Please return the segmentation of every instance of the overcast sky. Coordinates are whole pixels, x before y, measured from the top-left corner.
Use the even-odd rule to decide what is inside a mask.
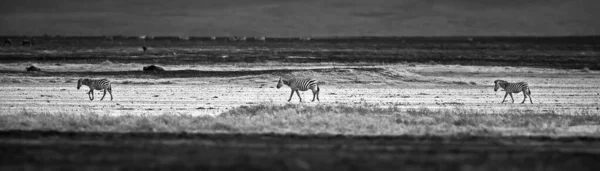
[[[0,5],[0,35],[138,35],[169,36],[365,36],[453,36],[468,35],[541,36],[600,35],[600,0],[214,0],[210,1],[206,0],[1,0]]]

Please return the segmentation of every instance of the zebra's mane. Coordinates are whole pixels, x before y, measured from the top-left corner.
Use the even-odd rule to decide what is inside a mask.
[[[292,79],[288,79],[283,77],[280,77],[281,80],[284,84],[289,85]]]

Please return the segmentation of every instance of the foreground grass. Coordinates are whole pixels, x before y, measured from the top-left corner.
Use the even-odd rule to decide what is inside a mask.
[[[371,104],[349,105],[314,105],[292,104],[280,105],[263,104],[252,106],[241,106],[225,112],[216,117],[206,116],[195,116],[184,114],[167,114],[123,115],[115,116],[93,113],[78,114],[66,113],[37,113],[26,111],[15,113],[7,113],[0,115],[0,129],[79,131],[134,132],[183,132],[226,133],[270,133],[368,135],[477,135],[490,136],[523,135],[576,136],[595,136],[600,135],[600,116],[585,110],[565,114],[552,111],[540,111],[515,109],[500,111],[483,111],[459,108],[434,110],[425,108],[407,109],[402,109],[391,107],[381,107]]]

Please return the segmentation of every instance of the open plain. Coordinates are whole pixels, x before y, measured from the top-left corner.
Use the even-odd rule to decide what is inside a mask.
[[[182,40],[157,38],[153,40],[85,38],[55,38],[43,37],[32,47],[0,47],[0,122],[2,151],[22,156],[12,159],[2,159],[4,168],[29,168],[27,160],[35,164],[31,167],[68,161],[91,165],[98,169],[180,167],[184,168],[227,169],[250,168],[282,170],[302,170],[339,168],[344,166],[344,170],[405,167],[426,170],[436,169],[475,170],[487,169],[560,170],[575,166],[590,170],[591,158],[600,154],[597,137],[600,133],[600,49],[597,37],[537,38],[478,37],[474,38],[366,38],[314,39],[308,43],[286,39],[269,39],[265,42],[230,42],[220,39],[214,41],[201,38]],[[315,78],[319,81],[320,101],[311,102],[312,92],[301,92],[302,103],[295,94],[289,103],[289,87],[275,88],[279,77]],[[514,104],[510,97],[503,104],[504,91],[493,92],[493,82],[498,79],[514,82],[527,81],[531,87],[533,104],[527,99],[523,105],[523,93],[514,94]],[[88,87],[76,88],[78,78],[107,78],[112,81],[113,101],[108,92],[102,101],[102,91],[95,91],[95,99],[90,101],[86,94]],[[148,126],[123,129],[118,122],[106,118],[147,119]],[[151,64],[161,65],[166,71],[145,73],[141,68]],[[171,122],[183,118],[202,121],[192,122],[193,126]],[[181,164],[180,157],[194,157],[201,161]],[[28,72],[24,69],[32,64],[43,71]],[[78,156],[98,154],[97,159],[83,160]],[[39,158],[36,153],[52,153],[55,157]],[[148,163],[158,161],[155,165],[121,164],[139,162]],[[498,167],[499,163],[514,164],[509,167]],[[150,47],[148,51],[141,51],[141,45]],[[176,151],[187,152],[184,156],[176,155]],[[537,165],[526,165],[528,160]],[[397,165],[393,161],[405,161]],[[130,150],[131,154],[120,153]],[[234,133],[222,135],[213,133]]]

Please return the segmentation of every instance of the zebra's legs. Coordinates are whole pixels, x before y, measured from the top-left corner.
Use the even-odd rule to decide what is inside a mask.
[[[296,90],[296,93],[300,100],[301,103],[302,101],[302,100],[298,90]]]
[[[504,103],[505,100],[509,93],[507,92],[506,92],[502,102],[500,103]]]
[[[292,90],[290,95],[290,99],[289,97],[288,102],[290,102],[294,93],[294,90]]]
[[[316,96],[317,94],[317,100],[320,101],[319,97],[320,89],[317,84],[317,91]]]
[[[525,102],[527,97],[529,97],[531,105],[532,104],[533,104],[531,96],[531,94],[530,90],[526,90],[525,92],[524,90],[524,101],[523,99],[522,104]]]
[[[113,100],[112,89],[110,86],[108,89],[108,91],[111,97],[111,102]]]
[[[93,100],[94,98],[94,96],[93,89],[89,89],[91,90],[87,93],[90,100]]]
[[[313,98],[311,102],[314,102],[315,98],[319,99],[318,98],[318,87],[317,89],[313,89],[312,91],[313,95]]]
[[[512,95],[512,93],[509,93],[510,96],[512,100],[512,103],[514,103],[514,99]]]
[[[533,104],[530,92],[528,95],[530,100],[530,103]]]
[[[108,90],[104,89],[104,93],[101,99],[102,101],[105,96],[107,91]]]

